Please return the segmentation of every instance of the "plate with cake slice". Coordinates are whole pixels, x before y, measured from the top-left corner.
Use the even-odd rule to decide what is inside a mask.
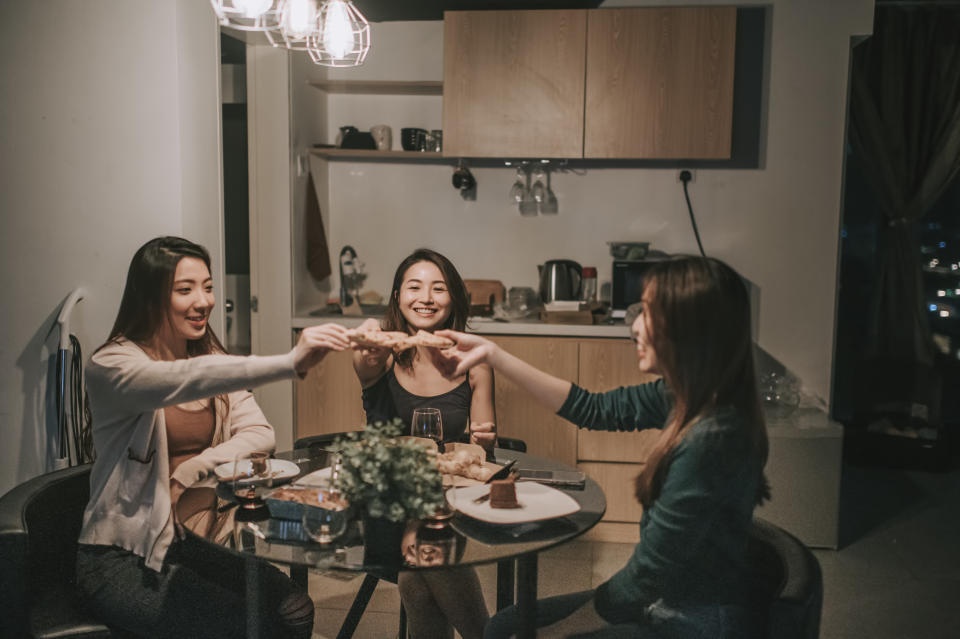
[[[580,510],[580,504],[566,493],[551,487],[531,482],[523,482],[517,483],[511,480],[503,480],[490,483],[450,489],[447,493],[447,499],[458,511],[470,517],[487,523],[498,524],[517,524],[551,519],[572,514]]]

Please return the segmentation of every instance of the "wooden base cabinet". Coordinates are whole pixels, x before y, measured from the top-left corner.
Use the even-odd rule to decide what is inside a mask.
[[[581,341],[578,383],[581,387],[593,392],[602,392],[622,386],[636,385],[655,380],[656,376],[641,372],[638,368],[635,345],[629,340],[594,339]],[[578,461],[591,461],[639,463],[645,460],[659,431],[649,430],[634,432],[606,431],[590,431],[581,429],[578,433]]]
[[[575,465],[577,461],[577,427],[538,404],[525,390],[518,387],[501,374],[495,377],[495,402],[498,431],[503,436],[522,439],[526,444],[528,453]],[[528,337],[499,336],[490,338],[505,350],[536,367],[563,379],[573,380],[577,378],[579,352],[577,339],[553,337]]]
[[[634,432],[608,431],[591,431],[580,429],[578,433],[578,467],[600,485],[607,499],[607,510],[602,521],[589,538],[600,541],[634,543],[638,540],[639,522],[643,510],[634,495],[634,482],[659,434],[660,430],[646,430]],[[607,391],[618,387],[640,384],[655,380],[656,376],[641,372],[638,367],[635,345],[630,340],[595,339],[581,341],[579,348],[580,361],[577,384],[586,389],[595,392]]]
[[[639,522],[642,514],[642,508],[635,498],[634,481],[644,464],[605,463],[581,462],[577,467],[599,484],[603,490],[607,503],[607,509],[602,521],[630,523],[635,524]]]
[[[365,419],[361,398],[361,387],[352,365],[352,351],[331,352],[302,379],[295,383],[295,438],[321,434],[357,430],[363,427]]]

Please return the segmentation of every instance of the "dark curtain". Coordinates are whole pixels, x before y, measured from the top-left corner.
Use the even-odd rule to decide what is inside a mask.
[[[868,350],[871,358],[930,366],[934,350],[924,306],[921,263],[916,231],[917,223],[934,204],[960,171],[960,19],[956,8],[918,7],[877,7],[874,35],[853,49],[851,84],[850,140],[855,155],[879,201],[876,283],[870,308]]]

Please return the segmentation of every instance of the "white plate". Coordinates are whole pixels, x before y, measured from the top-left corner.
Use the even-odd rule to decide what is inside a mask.
[[[270,459],[269,464],[273,482],[280,482],[288,480],[298,475],[300,471],[299,466],[291,461],[279,459]],[[229,481],[234,475],[234,461],[219,464],[214,470],[219,481]],[[252,475],[252,467],[249,459],[243,459],[238,466],[239,474]],[[259,476],[250,476],[240,480],[241,483],[258,484],[266,484],[266,478]]]
[[[450,489],[447,494],[448,501],[455,506],[457,510],[471,517],[488,523],[501,524],[516,524],[550,519],[564,516],[580,511],[580,506],[578,502],[562,491],[532,482],[516,483],[517,498],[522,507],[510,509],[491,509],[489,499],[479,504],[474,503],[474,499],[487,493],[491,487],[486,484]]]
[[[322,469],[312,472],[299,478],[294,484],[296,486],[323,487],[327,487],[332,479],[332,467],[327,467]]]

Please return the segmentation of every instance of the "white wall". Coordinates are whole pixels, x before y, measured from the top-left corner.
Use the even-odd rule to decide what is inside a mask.
[[[809,391],[828,399],[831,373],[849,45],[851,36],[871,32],[873,0],[778,0],[746,4],[771,5],[768,106],[763,166],[754,170],[699,170],[689,190],[706,252],[729,262],[758,287],[760,301],[758,343],[800,377]],[[552,179],[561,214],[551,217],[521,218],[507,196],[515,171],[507,168],[473,169],[479,184],[477,201],[464,202],[450,185],[451,167],[438,165],[329,162],[329,200],[324,211],[332,250],[351,243],[369,271],[368,288],[387,294],[395,265],[411,250],[425,244],[451,256],[464,278],[499,278],[507,286],[536,285],[536,265],[549,258],[564,257],[598,267],[600,282],[611,279],[607,240],[646,240],[664,251],[693,253],[697,251],[676,170],[624,169],[590,169],[580,174],[558,173]],[[364,67],[329,72],[331,77],[363,79],[442,79],[442,23],[411,22],[374,24],[372,51]],[[395,149],[400,126],[440,128],[440,98],[423,98],[332,95],[325,99],[329,125],[323,142],[331,142],[339,125],[352,124],[363,130],[381,122],[393,126]],[[603,6],[687,5],[683,0],[608,1]],[[306,296],[298,286],[298,313],[324,300]],[[293,265],[300,281],[309,279],[301,265]]]
[[[217,27],[208,3],[183,0],[173,3],[138,0],[44,0],[0,4],[0,153],[3,157],[0,198],[0,256],[7,300],[0,318],[0,493],[48,468],[46,427],[53,415],[46,386],[58,335],[51,327],[62,299],[76,286],[86,286],[89,295],[75,310],[73,328],[88,354],[105,339],[115,316],[129,260],[138,245],[159,234],[181,234],[206,245],[214,253],[215,271],[221,272],[219,151],[216,147],[219,127]]]

